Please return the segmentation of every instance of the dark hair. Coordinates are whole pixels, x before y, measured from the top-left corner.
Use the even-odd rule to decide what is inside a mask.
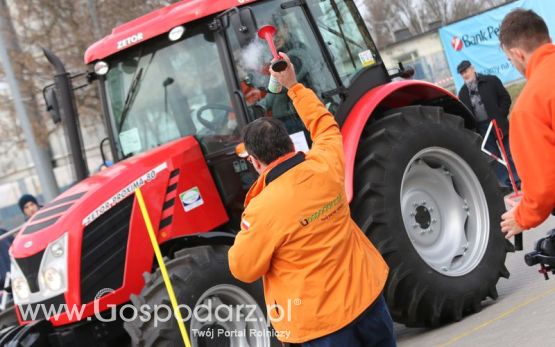
[[[32,195],[28,194],[25,194],[21,196],[18,202],[19,207],[22,212],[24,212],[24,206],[29,202],[31,202],[37,205],[38,207],[38,202],[36,198]]]
[[[521,48],[528,52],[532,52],[542,44],[550,42],[550,38],[548,28],[544,20],[538,14],[531,10],[527,10],[518,8],[506,15],[501,24],[499,35],[499,40],[503,48],[512,48],[516,47]]]
[[[247,152],[253,156],[264,164],[269,164],[280,157],[286,154],[294,151],[294,146],[283,123],[273,118],[265,117],[256,120],[246,126],[243,132],[243,139]]]

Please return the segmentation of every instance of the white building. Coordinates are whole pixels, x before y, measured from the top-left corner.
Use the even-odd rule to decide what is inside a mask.
[[[436,84],[454,92],[454,85],[452,76],[447,63],[437,29],[400,40],[393,44],[381,49],[380,53],[384,62],[388,68],[398,67],[398,62],[402,62],[404,65],[414,67],[415,71],[414,78],[428,81]]]

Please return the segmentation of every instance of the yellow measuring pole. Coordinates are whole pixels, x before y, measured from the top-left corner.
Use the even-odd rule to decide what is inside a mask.
[[[161,271],[164,282],[168,292],[173,309],[184,343],[185,347],[191,347],[190,340],[182,317],[178,305],[173,288],[170,281],[156,237],[152,225],[141,191],[138,187],[135,191],[136,198],[139,204],[142,215],[145,222],[150,239]]]

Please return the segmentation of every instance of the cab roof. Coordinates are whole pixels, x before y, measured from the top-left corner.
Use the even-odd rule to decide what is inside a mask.
[[[154,11],[143,16],[121,25],[113,29],[111,34],[98,41],[89,47],[85,53],[84,60],[86,64],[105,58],[111,55],[166,32],[177,26],[235,7],[258,1],[259,0],[184,0]]]

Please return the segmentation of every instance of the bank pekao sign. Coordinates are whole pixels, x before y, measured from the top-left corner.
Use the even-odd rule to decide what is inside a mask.
[[[451,72],[454,78],[457,91],[462,87],[463,81],[455,67],[463,60],[469,60],[479,73],[497,75],[504,84],[522,78],[516,69],[510,64],[499,45],[499,31],[502,20],[511,10],[520,7],[533,10],[543,17],[549,27],[551,36],[555,37],[555,1],[549,0],[520,0],[488,11],[441,28],[439,34]]]
[[[456,37],[458,36],[453,36],[452,42],[453,46],[456,51],[460,51],[464,47],[470,47],[486,43],[487,41],[494,40],[498,40],[500,25],[494,26],[491,25],[481,29],[479,31],[468,34],[463,34],[461,38]],[[457,43],[453,45],[453,39]]]

